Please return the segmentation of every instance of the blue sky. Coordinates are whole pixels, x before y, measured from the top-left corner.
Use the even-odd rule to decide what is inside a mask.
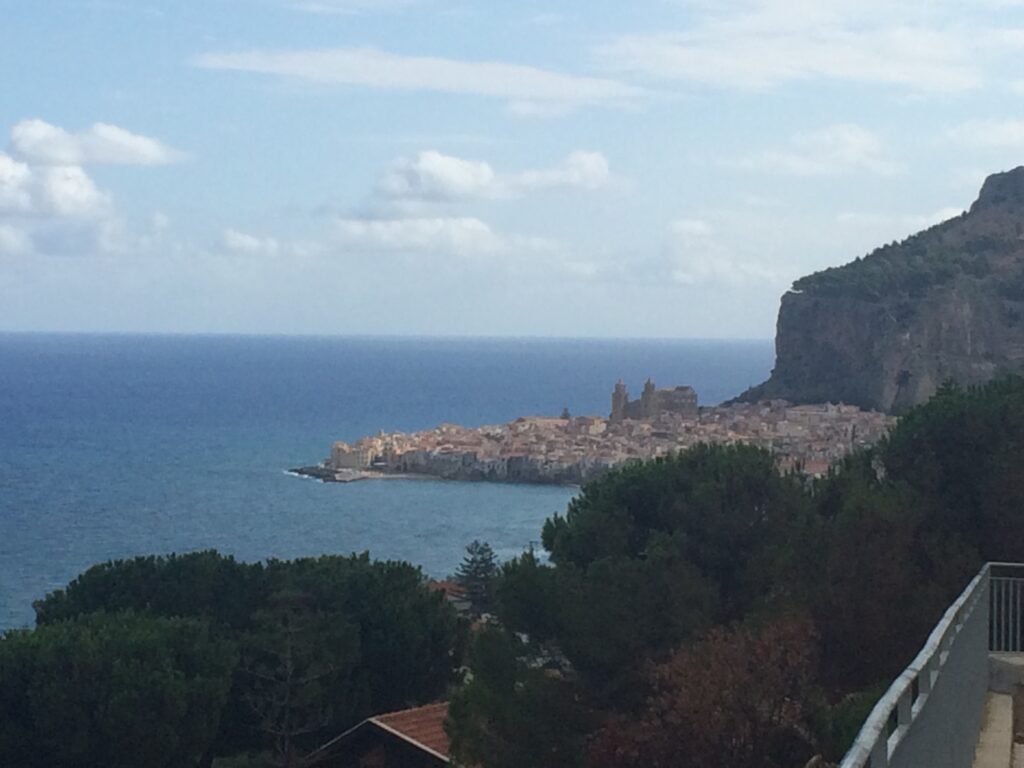
[[[206,0],[198,2],[0,0],[0,330],[771,338],[780,296],[797,276],[846,261],[969,207],[985,175],[1024,163],[1024,1],[994,0],[894,3],[877,0],[655,0],[488,4],[455,0]]]

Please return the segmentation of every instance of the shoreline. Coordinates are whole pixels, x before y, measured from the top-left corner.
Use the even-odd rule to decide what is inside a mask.
[[[459,477],[445,476],[423,472],[403,472],[384,469],[351,470],[345,469],[335,470],[326,464],[319,464],[284,470],[284,474],[301,479],[316,481],[325,484],[347,484],[364,481],[381,480],[430,481],[462,483],[482,483],[517,486],[545,486],[569,488],[581,488],[583,484],[571,482],[538,481],[509,479],[497,479],[485,477]]]
[[[285,470],[285,474],[299,478],[315,480],[325,483],[338,483],[345,484],[367,480],[396,479],[419,479],[426,476],[418,476],[402,473],[392,473],[371,469],[360,470],[350,469],[334,469],[322,464],[293,468]]]

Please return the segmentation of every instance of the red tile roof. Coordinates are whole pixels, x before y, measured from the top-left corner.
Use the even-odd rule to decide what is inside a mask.
[[[374,716],[369,721],[446,759],[449,759],[449,741],[443,727],[448,711],[448,704],[444,702],[406,710]]]
[[[430,592],[442,592],[454,598],[463,597],[465,594],[465,589],[457,582],[453,580],[432,580],[427,582],[427,587]]]

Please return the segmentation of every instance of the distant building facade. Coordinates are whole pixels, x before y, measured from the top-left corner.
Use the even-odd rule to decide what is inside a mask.
[[[619,379],[612,393],[612,409],[608,420],[613,423],[620,423],[625,420],[653,419],[664,413],[671,413],[689,417],[698,417],[698,400],[696,391],[690,386],[657,389],[652,379],[647,379],[640,400],[631,401],[624,383]]]
[[[365,469],[371,466],[376,457],[375,453],[370,446],[361,443],[351,446],[339,440],[332,445],[330,461],[331,468],[336,470],[343,469]]]

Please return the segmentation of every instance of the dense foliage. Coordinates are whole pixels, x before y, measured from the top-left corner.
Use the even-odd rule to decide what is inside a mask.
[[[526,661],[521,655],[517,639],[513,635],[491,626],[477,634],[471,649],[469,664],[473,672],[472,682],[456,693],[449,705],[449,732],[453,752],[461,757],[464,765],[485,765],[491,768],[554,768],[575,764],[584,747],[586,736],[598,723],[581,703],[574,682],[550,674],[548,669]]]
[[[958,220],[953,220],[907,238],[901,242],[894,242],[840,267],[832,267],[804,277],[794,283],[793,289],[824,295],[841,295],[873,300],[896,296],[920,297],[931,287],[949,282],[960,275],[980,279],[993,276],[995,264],[1020,246],[1014,239],[983,235],[971,238],[962,243],[947,243],[943,233]],[[1009,276],[998,275],[1000,293],[1007,298],[1022,298],[1016,295],[1019,273]]]
[[[146,557],[97,565],[36,605],[38,629],[0,637],[0,723],[17,723],[27,737],[58,726],[55,717],[63,717],[65,732],[119,733],[122,763],[87,759],[94,749],[85,737],[69,739],[67,751],[47,757],[46,766],[125,765],[196,765],[200,755],[208,765],[213,756],[263,751],[273,764],[300,765],[302,756],[367,716],[434,700],[445,693],[461,660],[463,627],[441,595],[430,593],[420,570],[403,562],[373,562],[365,555],[244,564],[211,551],[177,556]],[[153,725],[149,708],[133,704],[149,685],[154,706],[165,712],[166,729],[195,735],[186,759],[165,745],[160,754],[170,762],[148,761],[140,732]],[[205,659],[207,641],[220,662],[200,679],[214,688],[203,697],[210,712],[191,713],[184,704],[160,703],[164,685],[183,689],[174,695],[188,697],[189,677],[205,669],[195,660],[173,654],[186,645],[177,638],[192,631],[194,652]],[[115,720],[96,731],[86,711],[90,707]],[[0,765],[22,765],[4,758],[7,745],[21,742],[0,736]],[[57,637],[61,640],[62,667],[49,650]],[[96,656],[104,653],[111,673],[101,673]],[[89,680],[106,675],[106,685],[89,688]],[[54,682],[43,699],[40,687],[47,678]],[[115,639],[114,626],[127,628]]]
[[[1024,402],[1024,379],[1010,378],[968,391],[945,386],[930,402],[911,411],[879,446],[846,459],[819,482],[776,472],[770,454],[750,447],[697,447],[682,455],[624,467],[593,482],[571,503],[566,515],[550,518],[543,532],[551,563],[542,563],[531,552],[504,565],[495,590],[502,627],[477,638],[471,660],[474,677],[452,702],[450,730],[457,756],[482,766],[529,765],[680,765],[691,766],[799,764],[816,752],[837,760],[880,691],[912,658],[945,608],[986,559],[1020,560],[1024,554]],[[774,689],[789,695],[772,699]]]
[[[729,766],[733,768],[790,768],[801,765],[807,751],[807,738],[815,698],[813,684],[817,657],[812,626],[805,620],[785,618],[763,627],[715,628],[699,641],[678,650],[665,662],[649,671],[650,696],[637,718],[612,718],[597,735],[588,751],[587,764],[596,768],[621,768]]]
[[[9,632],[0,643],[0,765],[24,768],[66,766],[183,768],[198,765],[217,735],[237,658],[234,643],[214,636],[203,621],[146,617],[129,613],[110,614],[98,613],[28,631]]]

